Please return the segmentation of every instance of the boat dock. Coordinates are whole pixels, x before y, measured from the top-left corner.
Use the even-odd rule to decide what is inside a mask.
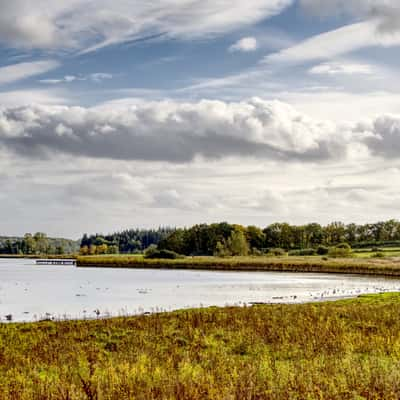
[[[76,265],[76,260],[72,259],[39,259],[35,261],[37,265]]]

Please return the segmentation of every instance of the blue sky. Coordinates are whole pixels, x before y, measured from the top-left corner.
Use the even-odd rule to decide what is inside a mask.
[[[264,97],[279,98],[282,92],[299,88],[313,91],[317,86],[330,86],[332,90],[340,90],[344,84],[348,85],[349,75],[355,92],[367,90],[384,90],[387,82],[372,82],[368,74],[340,74],[333,76],[326,73],[310,74],[309,70],[323,61],[378,66],[396,68],[399,61],[393,54],[393,47],[371,46],[366,43],[362,46],[332,57],[323,58],[323,49],[317,51],[322,57],[277,63],[269,66],[261,66],[263,59],[306,40],[320,37],[320,35],[360,21],[360,16],[344,12],[338,15],[319,15],[318,9],[319,3],[288,1],[257,2],[247,10],[254,19],[254,23],[245,23],[239,18],[228,16],[226,21],[214,25],[222,32],[205,29],[199,32],[193,32],[187,27],[183,36],[158,27],[149,27],[125,39],[126,31],[118,32],[116,43],[95,49],[98,44],[107,41],[107,36],[88,35],[87,39],[69,46],[62,43],[34,45],[28,36],[18,47],[10,38],[2,40],[1,67],[18,68],[18,64],[25,63],[27,71],[17,79],[5,76],[0,87],[2,92],[29,91],[48,95],[50,100],[53,95],[67,103],[91,106],[113,99],[120,99],[144,90],[164,93],[147,93],[149,97],[197,98],[226,96],[231,99],[243,97],[243,92],[232,94],[239,89],[234,85],[222,85],[217,94],[198,87],[192,91],[187,89],[199,82],[230,77],[239,74],[245,74],[253,69],[264,69],[261,80],[274,86],[281,85],[272,93],[263,93]],[[234,45],[247,38],[254,41],[253,48],[247,49]],[[244,85],[249,86],[246,95],[252,96],[259,83],[245,81]],[[87,21],[83,20],[81,29],[99,29],[95,22]],[[54,65],[45,65],[32,72],[29,66],[40,61]],[[210,13],[223,11],[226,4],[211,7]],[[264,4],[273,4],[264,11],[265,17],[256,14]],[[56,27],[62,18],[54,10],[55,16],[53,23]],[[111,11],[110,5],[104,1],[102,12]],[[71,40],[75,32],[66,32],[69,37],[63,41]],[[177,15],[180,11],[179,2],[175,2]],[[73,26],[75,16],[71,16],[68,22]],[[75,12],[79,12],[81,1],[76,4]],[[186,21],[196,16],[181,17]],[[140,17],[132,11],[132,19]],[[327,42],[336,39],[332,36]],[[38,12],[34,8],[31,13]]]
[[[15,235],[42,229],[54,235],[78,236],[85,231],[109,231],[132,226],[184,225],[223,220],[247,224],[265,225],[280,219],[293,223],[365,220],[397,217],[395,205],[398,197],[398,151],[400,147],[400,85],[397,78],[400,40],[400,6],[396,0],[229,0],[158,0],[148,3],[135,0],[76,0],[52,2],[48,0],[7,2],[0,0],[0,181],[5,189],[0,196],[0,216],[5,231]]]

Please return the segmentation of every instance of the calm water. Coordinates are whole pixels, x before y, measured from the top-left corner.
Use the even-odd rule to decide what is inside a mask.
[[[300,302],[330,298],[353,296],[363,293],[400,290],[400,280],[394,280],[372,277],[314,274],[266,272],[232,272],[116,269],[86,269],[67,266],[36,266],[33,260],[12,260],[0,259],[0,320],[4,322],[7,314],[12,314],[13,321],[30,321],[48,317],[61,318],[96,318],[96,310],[100,311],[100,316],[123,315],[156,311],[165,311],[190,307],[236,305],[254,302]]]

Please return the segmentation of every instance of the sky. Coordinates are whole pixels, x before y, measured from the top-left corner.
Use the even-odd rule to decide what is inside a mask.
[[[109,232],[132,227],[184,226],[223,221],[264,227],[276,221],[298,224],[336,221],[363,223],[399,217],[400,190],[400,82],[398,78],[400,41],[400,2],[396,0],[201,0],[57,0],[0,0],[0,234],[17,235],[40,230],[54,236],[78,238],[84,233]]]

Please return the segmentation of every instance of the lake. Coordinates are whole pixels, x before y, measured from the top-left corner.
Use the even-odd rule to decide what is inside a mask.
[[[67,319],[76,318],[91,318],[105,316],[130,315],[147,312],[166,311],[185,308],[210,306],[241,305],[262,302],[283,302],[287,303],[311,301],[355,296],[364,293],[374,293],[388,291],[400,291],[400,280],[368,276],[325,274],[269,272],[229,272],[181,270],[119,269],[104,268],[104,269],[77,268],[73,266],[36,266],[34,260],[18,259],[0,259],[0,321],[6,322],[6,315],[12,314],[12,321],[33,321],[45,318]]]

